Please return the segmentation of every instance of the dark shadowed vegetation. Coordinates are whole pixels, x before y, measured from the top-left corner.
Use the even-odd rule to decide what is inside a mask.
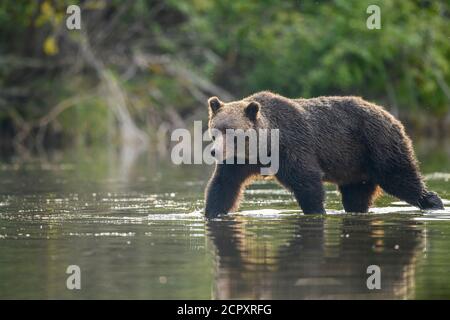
[[[219,1],[197,0],[73,1],[55,0],[23,1],[3,0],[0,5],[0,140],[2,148],[29,149],[58,146],[87,145],[120,142],[144,144],[166,139],[166,134],[171,128],[190,125],[193,120],[205,119],[207,114],[205,104],[206,98],[214,94],[225,100],[242,97],[255,91],[268,89],[290,97],[328,95],[359,95],[383,105],[405,122],[411,133],[446,135],[450,124],[450,55],[449,26],[450,8],[447,1],[293,1],[257,0]],[[82,10],[82,29],[69,31],[66,27],[66,7],[77,2]],[[366,26],[368,4],[377,4],[381,7],[382,26],[381,30],[368,30]]]

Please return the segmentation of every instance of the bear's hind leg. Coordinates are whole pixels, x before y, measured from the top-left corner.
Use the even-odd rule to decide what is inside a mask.
[[[382,176],[379,180],[380,186],[388,193],[408,203],[421,209],[435,210],[444,208],[441,200],[436,193],[427,190],[420,176],[415,168],[403,168]]]
[[[419,200],[419,208],[423,209],[424,210],[440,210],[444,209],[443,203],[439,196],[434,192],[430,191],[425,191],[425,193]]]
[[[421,209],[443,209],[443,204],[439,197],[434,193],[427,190],[420,173],[412,146],[411,140],[407,137],[401,124],[395,122],[388,127],[384,121],[379,122],[367,122],[364,131],[366,137],[364,142],[368,146],[369,162],[368,162],[372,180],[388,193],[408,203]],[[378,134],[383,131],[385,134]]]
[[[378,186],[372,182],[361,182],[361,183],[342,185],[339,186],[339,191],[341,192],[343,205],[346,212],[364,213],[368,212],[369,207],[372,205],[376,197]]]

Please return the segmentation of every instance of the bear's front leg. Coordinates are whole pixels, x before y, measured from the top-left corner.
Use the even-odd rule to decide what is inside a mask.
[[[303,178],[307,181],[302,182],[300,186],[294,186],[293,191],[296,198],[304,214],[325,214],[324,203],[324,192],[323,185],[321,180],[317,175],[313,178]]]
[[[211,178],[208,183],[205,193],[205,214],[208,218],[212,218],[216,217],[220,214],[227,214],[238,209],[243,190],[250,177],[256,173],[255,168],[246,164],[216,164],[215,170]]]
[[[293,192],[296,199],[304,214],[325,214],[324,203],[324,191],[320,172],[302,170],[301,168],[289,168],[289,170],[284,168],[280,170],[276,176],[279,181],[288,189]]]

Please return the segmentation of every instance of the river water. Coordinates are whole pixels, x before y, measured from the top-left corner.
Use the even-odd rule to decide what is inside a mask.
[[[258,181],[248,189],[240,212],[212,221],[206,221],[202,215],[204,185],[212,169],[207,166],[174,166],[167,159],[145,154],[131,163],[116,153],[93,149],[82,153],[65,152],[26,159],[11,157],[0,163],[0,298],[81,299],[93,298],[156,299],[226,299],[369,298],[403,299],[408,298],[450,298],[450,170],[449,149],[425,144],[419,156],[429,187],[440,194],[448,209],[436,212],[422,212],[388,196],[383,196],[369,214],[344,214],[335,186],[327,185],[327,215],[302,215],[291,195],[272,181]],[[79,266],[81,275],[81,290],[69,290],[66,285],[67,268],[72,265]],[[372,265],[379,266],[381,289],[369,290],[367,286],[367,268]]]

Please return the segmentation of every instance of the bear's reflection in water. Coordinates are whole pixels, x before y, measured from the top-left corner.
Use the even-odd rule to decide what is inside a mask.
[[[353,216],[317,216],[313,217],[297,216],[277,220],[255,219],[236,215],[227,217],[220,221],[208,221],[209,238],[216,249],[215,282],[212,296],[217,299],[327,299],[352,298],[401,299],[414,297],[414,277],[417,260],[426,249],[424,225],[416,221],[397,223],[394,218],[388,219],[371,215]],[[371,265],[378,265],[381,270],[381,290],[368,290],[367,285],[368,274],[367,267]],[[284,227],[280,233],[280,222]]]

